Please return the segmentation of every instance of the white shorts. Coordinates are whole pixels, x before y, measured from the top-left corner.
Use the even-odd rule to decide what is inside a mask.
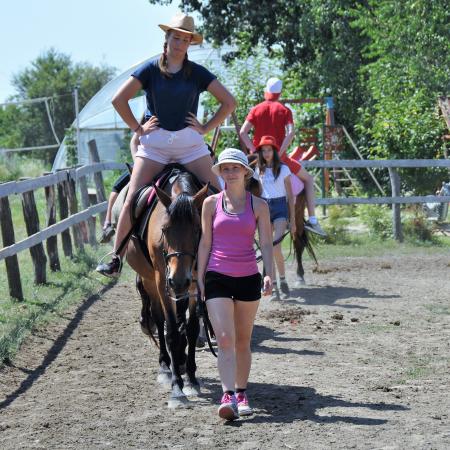
[[[205,156],[210,155],[207,145],[205,143],[202,135],[192,128],[187,127],[178,131],[169,131],[161,128],[140,137],[140,144],[137,151],[136,156],[146,158],[160,163],[165,165],[174,162],[182,164],[186,164]]]

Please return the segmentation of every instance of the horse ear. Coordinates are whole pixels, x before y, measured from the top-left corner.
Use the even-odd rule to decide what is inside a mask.
[[[164,206],[167,209],[170,205],[172,203],[172,199],[171,198],[166,192],[161,189],[155,184],[154,183],[154,188],[157,196],[159,200]]]
[[[202,206],[204,201],[207,196],[209,188],[210,183],[209,182],[198,191],[193,198],[194,204],[199,210]]]

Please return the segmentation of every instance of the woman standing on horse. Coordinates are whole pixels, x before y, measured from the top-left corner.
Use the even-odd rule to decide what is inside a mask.
[[[225,149],[220,155],[217,164],[213,166],[213,172],[225,180],[225,189],[218,194],[208,197],[203,204],[202,217],[202,234],[198,251],[198,286],[201,296],[205,301],[218,346],[218,367],[224,393],[218,411],[220,417],[231,421],[242,415],[253,414],[247,399],[246,390],[251,364],[250,342],[255,318],[261,295],[261,276],[258,270],[255,251],[253,245],[256,228],[258,231],[263,259],[267,275],[263,281],[263,294],[270,294],[272,287],[272,234],[267,203],[246,191],[246,182],[253,174],[253,170],[249,167],[246,155],[242,151],[235,149]]]
[[[269,204],[270,218],[274,234],[273,238],[275,242],[283,237],[289,220],[291,234],[295,236],[295,201],[292,189],[291,180],[291,172],[288,166],[284,164],[280,161],[278,146],[274,137],[270,136],[263,136],[254,150],[258,153],[258,162],[254,177],[260,181],[262,188],[262,192],[261,197]],[[280,288],[284,299],[288,298],[290,291],[285,276],[285,266],[280,241],[273,249],[274,256],[280,279]],[[279,300],[280,296],[277,285],[276,278],[275,267],[272,275],[273,283],[273,290],[271,300]]]
[[[183,14],[177,14],[168,25],[159,25],[165,33],[164,51],[160,56],[152,59],[137,69],[119,89],[111,102],[126,124],[139,136],[140,142],[126,200],[118,221],[112,262],[99,264],[96,270],[106,276],[117,277],[121,269],[121,258],[125,251],[126,245],[119,251],[119,247],[131,229],[130,210],[134,195],[139,188],[150,183],[156,175],[162,171],[166,164],[173,162],[182,164],[202,181],[211,183],[215,187],[220,188],[217,176],[211,171],[212,161],[208,148],[203,139],[203,135],[221,124],[226,117],[235,109],[236,103],[233,97],[211,72],[202,66],[189,60],[187,53],[189,46],[201,44],[203,37],[195,31],[193,18]],[[205,124],[201,124],[196,117],[200,93],[207,90],[218,100],[220,107],[214,116]],[[129,102],[141,89],[145,91],[147,107],[152,117],[141,126],[130,109]]]

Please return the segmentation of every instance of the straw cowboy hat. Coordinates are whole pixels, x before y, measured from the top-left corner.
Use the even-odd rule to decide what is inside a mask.
[[[171,19],[169,24],[159,24],[159,26],[162,30],[166,32],[170,30],[175,30],[191,34],[192,38],[191,45],[200,45],[203,41],[203,36],[195,31],[194,19],[190,16],[186,15],[182,13],[178,13]]]

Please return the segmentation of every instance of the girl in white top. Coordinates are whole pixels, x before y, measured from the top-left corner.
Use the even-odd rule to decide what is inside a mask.
[[[291,173],[288,167],[280,161],[277,151],[270,145],[259,145],[256,149],[258,156],[258,163],[254,177],[259,180],[262,186],[262,197],[268,202],[270,213],[270,219],[272,224],[274,241],[281,237],[287,229],[288,219],[290,218],[290,229],[291,233],[295,234],[295,201],[292,190],[291,181]],[[284,300],[289,297],[289,288],[285,278],[285,269],[284,260],[282,252],[281,243],[273,247],[274,258],[280,277],[280,286]],[[279,300],[280,296],[276,280],[276,270],[274,263],[272,276],[273,284],[273,290],[271,300]]]

